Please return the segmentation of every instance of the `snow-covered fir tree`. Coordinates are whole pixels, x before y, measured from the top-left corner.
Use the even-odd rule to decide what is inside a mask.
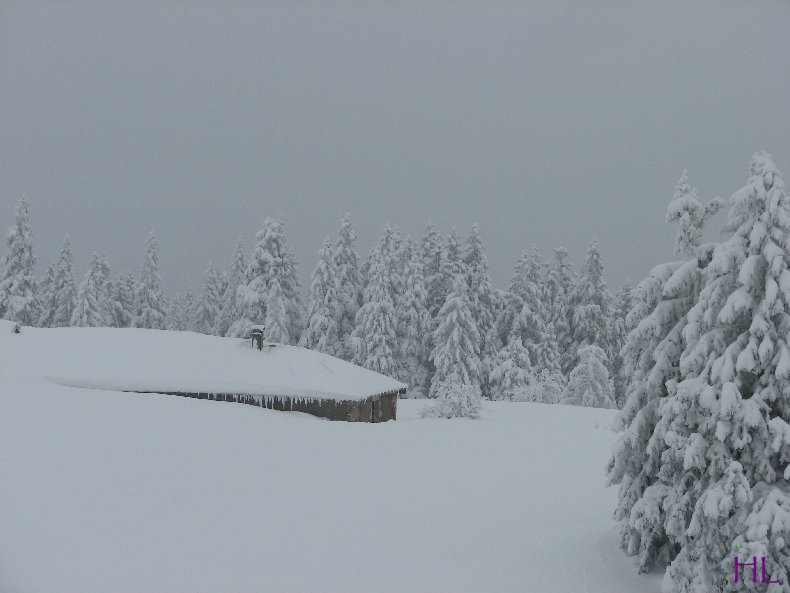
[[[432,397],[436,397],[436,391],[442,382],[456,382],[467,385],[479,386],[481,382],[480,343],[479,331],[471,314],[467,283],[463,275],[459,275],[438,316],[434,336],[435,347],[430,356],[435,368],[430,391]]]
[[[543,369],[559,370],[559,351],[553,329],[550,333],[545,321],[549,318],[545,304],[545,292],[542,282],[542,262],[538,250],[534,248],[530,253],[524,252],[517,263],[509,290],[516,296],[511,303],[513,320],[510,332],[518,334],[521,338],[523,345],[528,349],[534,369],[538,372]]]
[[[688,182],[687,170],[684,170],[675,187],[673,197],[668,208],[666,218],[667,222],[679,224],[679,230],[676,236],[675,253],[681,256],[688,257],[694,256],[701,241],[705,221],[719,210],[725,203],[717,197],[703,206],[699,200],[696,190]]]
[[[287,301],[283,291],[280,285],[279,279],[275,276],[271,282],[267,298],[266,311],[266,315],[264,319],[264,340],[270,343],[281,344],[291,344],[291,338],[289,332],[289,314]]]
[[[490,376],[492,400],[531,401],[531,388],[535,382],[535,378],[527,349],[523,346],[519,335],[513,334],[507,345],[498,352],[494,361]]]
[[[435,400],[420,412],[425,417],[452,417],[479,418],[480,402],[481,363],[479,357],[480,336],[475,323],[471,315],[467,283],[464,275],[459,275],[437,318],[438,323],[434,333],[435,346],[430,356],[435,368],[430,393]]]
[[[542,403],[555,404],[563,402],[566,396],[567,386],[567,380],[561,372],[544,369],[537,373],[535,381],[534,394],[534,400]]]
[[[289,338],[297,341],[301,335],[303,320],[303,306],[297,268],[293,253],[288,247],[281,222],[267,217],[261,230],[256,234],[256,246],[251,260],[248,282],[239,286],[236,293],[237,317],[227,334],[236,337],[247,337],[253,325],[264,324],[269,293],[276,278],[286,311],[285,324]]]
[[[88,327],[104,327],[110,325],[110,320],[107,315],[107,311],[104,294],[105,290],[106,273],[102,259],[95,253],[92,258],[87,272],[79,287],[76,303],[70,322],[71,326]]]
[[[100,288],[99,292],[100,306],[103,312],[103,316],[106,325],[110,325],[112,314],[112,306],[113,286],[110,266],[106,254],[102,254],[99,258],[98,262],[98,266],[100,277]]]
[[[466,277],[466,272],[463,259],[461,238],[457,230],[453,229],[447,238],[443,245],[440,262],[438,282],[434,288],[437,292],[434,297],[444,303],[447,297],[452,291],[458,277]]]
[[[392,237],[386,231],[374,248],[369,259],[368,279],[363,296],[363,304],[357,313],[356,326],[351,339],[354,354],[353,363],[392,377],[399,375],[396,357],[398,349],[396,318],[391,285],[391,273],[388,267],[392,262],[389,243]]]
[[[164,329],[165,324],[163,291],[161,285],[161,279],[158,267],[157,243],[154,231],[150,231],[147,241],[143,265],[136,289],[136,310],[132,325],[137,328]]]
[[[632,327],[628,322],[628,315],[632,306],[632,289],[630,283],[627,279],[617,295],[612,309],[609,327],[609,334],[610,340],[608,356],[610,361],[614,386],[615,400],[618,408],[623,406],[625,396],[625,384],[627,379],[622,372],[623,361],[621,351],[626,338]]]
[[[51,300],[49,304],[50,314],[47,327],[65,327],[70,325],[73,311],[76,306],[77,292],[73,269],[73,259],[70,242],[70,238],[66,236],[57,262],[54,269],[54,277],[51,287]]]
[[[478,225],[475,223],[465,245],[463,256],[463,261],[469,288],[470,307],[473,318],[476,322],[481,337],[480,354],[483,372],[481,389],[484,396],[490,396],[488,386],[488,374],[487,370],[496,354],[496,350],[491,339],[491,332],[495,320],[492,301],[492,288],[488,270],[488,265],[485,247],[481,239]]]
[[[244,252],[243,243],[241,237],[239,237],[222,298],[222,305],[221,310],[216,322],[215,334],[221,336],[229,335],[229,331],[232,324],[239,316],[237,313],[237,304],[236,299],[239,286],[247,283],[248,266]]]
[[[572,266],[567,260],[568,252],[564,247],[556,247],[554,251],[554,259],[547,271],[545,285],[546,302],[548,311],[547,317],[553,325],[560,355],[559,363],[563,374],[567,375],[573,367],[575,357],[573,351],[573,314],[575,306],[574,297],[574,276]]]
[[[133,321],[135,310],[135,290],[136,282],[131,272],[120,276],[114,286],[111,307],[110,326],[118,328],[130,327]]]
[[[39,305],[39,316],[38,325],[41,327],[50,327],[52,317],[54,309],[54,293],[53,295],[56,263],[51,260],[44,275],[38,282],[37,288]]]
[[[32,243],[32,229],[30,223],[29,204],[25,197],[17,202],[15,225],[10,228],[6,236],[7,252],[0,271],[0,318],[31,326],[37,325],[40,318],[40,311],[37,290],[37,282],[34,271],[35,261]]]
[[[431,320],[428,308],[429,298],[424,286],[423,259],[417,245],[407,237],[403,251],[405,266],[403,274],[405,282],[403,293],[399,299],[396,312],[397,320],[396,334],[398,339],[400,364],[398,365],[400,373],[399,379],[409,386],[408,394],[412,397],[424,397],[429,390],[428,336],[431,331]]]
[[[590,243],[575,292],[575,302],[573,321],[573,348],[578,362],[578,353],[582,347],[588,345],[596,345],[600,347],[606,352],[610,352],[609,319],[610,314],[611,294],[608,289],[601,255],[597,239],[593,239]]]
[[[622,376],[627,378],[625,385],[625,402],[618,421],[623,431],[616,444],[608,469],[608,481],[619,486],[619,500],[614,517],[621,522],[621,546],[627,553],[638,556],[639,571],[648,571],[656,564],[665,566],[676,550],[665,532],[665,522],[658,513],[667,491],[657,480],[666,444],[662,437],[654,438],[659,405],[668,395],[668,385],[673,385],[680,377],[680,358],[685,345],[683,333],[689,311],[697,300],[703,271],[710,261],[714,245],[698,245],[702,233],[694,233],[692,237],[676,238],[676,254],[684,256],[686,246],[692,245],[695,253],[691,259],[656,266],[635,290],[632,306],[625,323],[632,328],[621,351],[623,356]],[[687,206],[695,212],[703,209],[687,202]],[[687,233],[688,227],[680,226],[678,236]],[[711,203],[704,208],[712,212],[717,207]],[[670,211],[676,206],[670,201]],[[666,217],[677,222],[678,217]]]
[[[218,319],[221,313],[222,302],[224,283],[222,274],[216,269],[212,263],[209,263],[208,269],[205,273],[203,290],[195,312],[194,323],[194,331],[211,335],[215,333]]]
[[[300,344],[305,347],[339,357],[344,354],[345,346],[341,334],[339,321],[345,309],[346,303],[340,299],[338,273],[334,257],[334,252],[330,238],[326,237],[319,251],[319,260],[312,274],[308,301],[306,327],[302,335]]]
[[[420,248],[423,262],[423,272],[425,279],[425,286],[429,301],[429,310],[431,314],[431,319],[435,318],[444,303],[440,298],[441,273],[440,273],[442,258],[443,244],[442,237],[433,224],[429,223],[423,235]]]
[[[665,493],[659,510],[645,510],[646,520],[662,520],[675,555],[665,574],[663,590],[681,593],[696,593],[703,590],[735,591],[743,585],[732,581],[732,557],[765,557],[766,577],[783,583],[767,590],[790,591],[790,554],[784,540],[790,535],[790,415],[790,203],[780,175],[769,155],[760,152],[752,158],[749,183],[731,196],[725,232],[729,235],[715,250],[703,273],[703,286],[682,333],[686,344],[680,363],[681,380],[670,389],[669,396],[660,403],[655,433],[667,443],[656,483],[651,486]]]
[[[609,376],[606,355],[603,349],[595,345],[590,345],[581,347],[578,353],[579,362],[570,374],[565,403],[572,405],[577,405],[590,407],[611,408],[615,407],[613,388],[613,383]]]
[[[354,350],[354,363],[369,369],[392,377],[399,374],[395,358],[398,348],[398,344],[395,311],[390,288],[390,275],[387,266],[387,258],[385,241],[383,237],[375,246],[369,259],[368,280],[363,297],[363,303],[357,314],[357,325],[351,336],[351,343]]]
[[[344,348],[335,355],[348,361],[353,360],[353,349],[351,345],[351,335],[356,325],[356,316],[362,303],[362,297],[364,285],[359,263],[359,256],[356,250],[355,243],[357,238],[351,223],[348,213],[341,222],[341,226],[334,250],[333,257],[337,279],[337,296],[341,307],[338,320],[339,332]]]

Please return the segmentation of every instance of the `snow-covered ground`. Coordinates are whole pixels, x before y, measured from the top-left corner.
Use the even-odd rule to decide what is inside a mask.
[[[419,401],[400,401],[398,421],[375,425],[332,422],[296,413],[277,412],[243,405],[152,394],[136,394],[56,385],[13,358],[14,341],[0,335],[0,537],[0,589],[1,593],[354,592],[413,592],[634,593],[659,591],[659,575],[636,575],[633,562],[617,549],[617,529],[610,517],[617,494],[604,488],[603,466],[615,435],[608,429],[613,411],[532,404],[486,403],[481,421],[418,419]]]

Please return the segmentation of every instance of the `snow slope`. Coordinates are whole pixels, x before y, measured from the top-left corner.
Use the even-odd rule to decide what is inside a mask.
[[[394,592],[657,593],[659,575],[637,576],[633,562],[617,549],[617,530],[610,517],[617,496],[603,487],[603,468],[614,434],[607,429],[612,411],[536,404],[487,403],[481,421],[418,419],[419,401],[401,401],[398,421],[375,425],[324,421],[313,417],[223,402],[68,387],[52,384],[34,369],[51,364],[40,354],[26,361],[0,337],[0,591],[4,593],[244,593],[248,592],[319,593]]]
[[[187,332],[105,328],[70,328],[39,329],[26,327],[19,335],[0,330],[0,352],[9,347],[14,367],[27,369],[32,374],[42,374],[53,382],[69,386],[126,391],[204,392],[264,395],[281,395],[354,400],[407,387],[390,378],[324,354],[298,347],[280,345],[266,346],[260,351],[251,347],[250,340],[217,337]]]

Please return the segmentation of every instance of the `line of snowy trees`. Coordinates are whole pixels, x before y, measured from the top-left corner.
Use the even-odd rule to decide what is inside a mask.
[[[676,593],[753,591],[790,592],[790,410],[790,204],[781,176],[768,153],[758,153],[752,158],[748,183],[725,201],[715,199],[703,205],[684,176],[679,182],[666,219],[679,225],[676,246],[677,261],[656,266],[634,291],[634,303],[627,319],[633,327],[622,348],[626,401],[620,416],[623,431],[608,467],[609,482],[619,485],[619,502],[615,516],[622,524],[621,547],[638,558],[640,570],[665,569],[662,591]],[[728,209],[722,242],[702,243],[704,222],[721,207]],[[741,582],[734,582],[734,558],[760,566],[761,582],[752,582],[751,573]]]
[[[507,290],[492,288],[484,244],[476,224],[465,242],[455,230],[444,238],[431,223],[419,240],[401,236],[398,230],[387,225],[366,261],[356,251],[356,236],[348,215],[342,221],[336,239],[324,239],[304,302],[297,265],[280,221],[266,218],[248,258],[240,238],[227,273],[209,263],[200,293],[165,294],[159,272],[156,237],[150,233],[139,275],[124,274],[113,280],[106,257],[95,254],[81,283],[75,280],[69,238],[42,278],[35,277],[28,201],[19,200],[15,224],[8,233],[7,252],[0,274],[0,316],[23,324],[47,327],[100,326],[186,330],[221,336],[246,337],[253,325],[264,325],[267,341],[306,346],[397,378],[410,385],[410,396],[437,399],[429,414],[475,416],[480,398],[615,407],[625,398],[619,351],[629,327],[627,314],[631,307],[631,291],[627,283],[615,298],[608,289],[598,242],[592,241],[580,273],[575,273],[564,248],[556,248],[553,262],[545,265],[536,249],[521,254]],[[463,391],[465,402],[457,401]]]

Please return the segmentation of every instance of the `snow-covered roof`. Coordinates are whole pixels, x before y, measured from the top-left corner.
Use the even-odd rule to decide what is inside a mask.
[[[0,332],[0,341],[10,341],[12,355],[16,360],[16,371],[26,370],[61,385],[122,391],[168,392],[204,392],[353,400],[404,389],[406,385],[385,376],[322,353],[294,346],[276,345],[259,350],[252,347],[249,340],[208,336],[197,333],[138,329],[84,328],[39,329],[24,327],[22,333]]]

